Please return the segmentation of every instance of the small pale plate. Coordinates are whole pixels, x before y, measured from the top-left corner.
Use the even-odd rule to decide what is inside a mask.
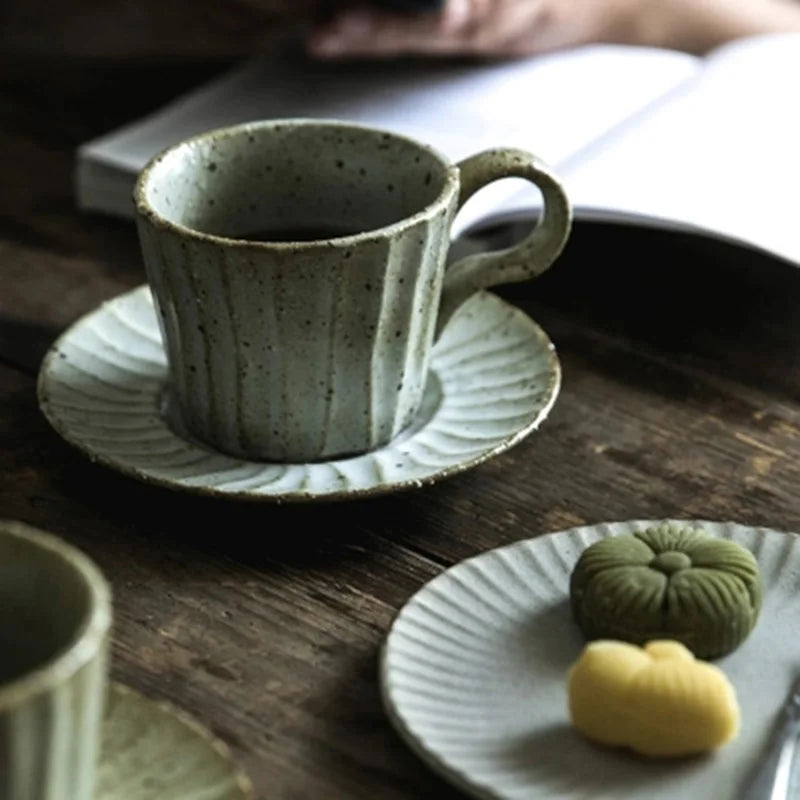
[[[739,737],[712,755],[686,760],[658,761],[592,745],[571,727],[567,709],[566,682],[568,670],[585,644],[571,617],[568,601],[570,574],[582,550],[601,537],[631,532],[663,521],[621,522],[576,528],[512,544],[464,561],[436,577],[411,598],[394,621],[382,652],[380,676],[384,704],[390,719],[409,745],[433,768],[473,797],[501,800],[631,800],[736,799],[767,742],[777,711],[800,668],[800,650],[796,635],[800,625],[800,536],[730,523],[671,521],[703,528],[711,535],[731,539],[751,550],[759,561],[765,592],[762,614],[749,638],[734,652],[717,662],[735,686],[742,712],[742,726]]]
[[[111,684],[103,729],[102,754],[97,774],[96,800],[249,800],[252,796],[251,784],[245,775],[236,768],[225,745],[197,723],[170,705],[153,701],[122,685]]]
[[[344,499],[422,486],[474,466],[510,448],[538,427],[554,403],[560,387],[560,366],[551,342],[541,328],[521,311],[492,294],[482,291],[465,303],[446,328],[432,354],[431,374],[417,420],[390,444],[363,456],[309,464],[279,464],[247,461],[221,454],[190,438],[166,411],[163,398],[168,368],[149,288],[143,286],[109,301],[74,324],[51,348],[40,369],[38,388],[40,407],[57,432],[95,461],[139,479],[174,489],[251,500],[298,501]]]

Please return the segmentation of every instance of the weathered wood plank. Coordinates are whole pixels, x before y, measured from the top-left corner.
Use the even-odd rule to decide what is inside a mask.
[[[155,67],[117,65],[102,75],[68,62],[59,73],[38,72],[28,88],[18,61],[0,88],[0,147],[7,159],[10,191],[0,194],[0,515],[20,519],[67,537],[94,557],[115,585],[114,677],[185,707],[227,740],[255,780],[260,796],[271,800],[460,797],[425,768],[395,736],[381,709],[376,680],[377,652],[394,614],[415,590],[450,564],[500,544],[586,522],[664,516],[725,519],[800,531],[800,353],[800,317],[793,311],[800,288],[800,270],[754,253],[694,237],[580,223],[561,262],[537,282],[500,291],[541,323],[557,346],[565,375],[561,397],[541,430],[495,460],[424,490],[350,503],[276,507],[207,500],[152,488],[89,463],[52,432],[36,406],[34,383],[40,359],[55,336],[80,315],[144,280],[132,224],[80,214],[71,205],[72,150],[79,141],[144,110],[131,92],[137,81],[154,79]],[[161,64],[163,93],[198,79],[203,68]],[[122,93],[101,107],[110,82]]]

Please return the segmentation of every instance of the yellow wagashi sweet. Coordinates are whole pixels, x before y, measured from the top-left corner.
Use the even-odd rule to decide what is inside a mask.
[[[574,726],[588,738],[605,745],[627,747],[645,756],[670,757],[692,755],[716,748],[736,737],[740,726],[740,712],[734,688],[720,668],[697,659],[682,643],[670,640],[651,641],[643,647],[613,640],[598,640],[587,645],[578,660],[570,669],[568,680],[569,710]]]

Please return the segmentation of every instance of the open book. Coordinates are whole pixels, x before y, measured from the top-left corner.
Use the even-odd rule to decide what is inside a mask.
[[[512,146],[532,151],[551,165],[565,183],[578,219],[607,220],[701,232],[754,247],[800,265],[800,34],[759,36],[726,45],[703,59],[669,50],[613,46],[595,46],[519,61],[484,64],[458,62],[314,63],[295,51],[282,50],[250,62],[179,99],[150,116],[82,146],[78,153],[77,192],[80,207],[124,215],[132,215],[131,191],[136,174],[150,157],[174,142],[201,131],[247,120],[293,117],[345,119],[405,133],[431,145],[455,161],[489,147]],[[456,233],[534,214],[539,201],[534,189],[515,179],[500,181],[472,197],[459,216]]]

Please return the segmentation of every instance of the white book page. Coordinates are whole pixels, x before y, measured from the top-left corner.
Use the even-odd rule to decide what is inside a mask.
[[[657,223],[664,227],[685,227],[761,248],[792,261],[800,262],[800,229],[797,222],[800,185],[800,33],[758,37],[727,45],[707,60],[707,67],[692,84],[674,93],[634,125],[625,126],[596,149],[590,149],[564,165],[564,176],[575,205],[583,217]]]
[[[400,132],[430,144],[455,161],[488,147],[513,146],[529,150],[556,167],[632,114],[696,74],[702,62],[686,54],[646,48],[593,46],[561,53],[511,62],[475,64],[439,62],[418,64],[408,62],[333,64],[313,63],[297,57],[263,58],[251,63],[185,97],[152,116],[83,146],[80,160],[108,165],[134,175],[150,158],[165,147],[200,131],[248,120],[293,117],[345,119]],[[479,194],[459,218],[460,229],[486,214],[513,191],[507,181]],[[83,204],[97,206],[91,202],[91,172],[86,170],[79,191]]]

